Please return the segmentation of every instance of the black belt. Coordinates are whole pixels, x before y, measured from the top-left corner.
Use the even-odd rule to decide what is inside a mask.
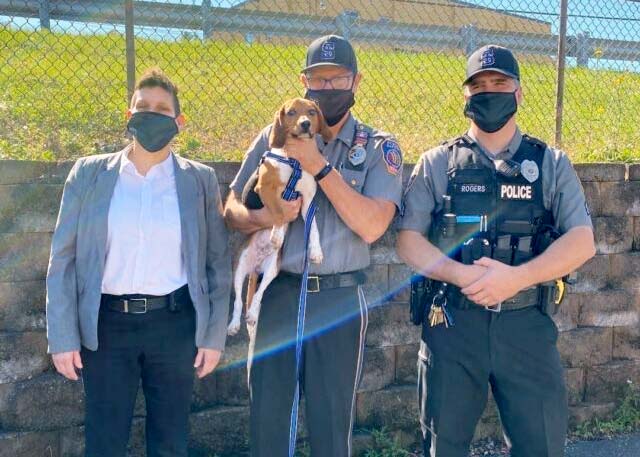
[[[363,271],[359,270],[358,271],[343,273],[324,275],[308,275],[307,289],[308,293],[316,293],[322,290],[349,287],[366,284],[367,280],[366,274]],[[281,271],[280,276],[287,278],[291,278],[300,281],[303,275]]]
[[[179,304],[191,304],[187,285],[185,285],[167,295],[160,296],[136,294],[118,295],[103,294],[102,297],[101,305],[112,311],[131,314],[144,314],[148,312],[163,309],[168,307],[173,311],[178,311],[180,308]]]
[[[524,290],[520,292],[513,297],[509,299],[502,302],[501,306],[502,310],[507,310],[505,311],[521,309],[533,306],[538,306],[539,302],[539,290],[538,286],[533,288]]]
[[[488,310],[499,311],[509,311],[527,308],[534,306],[538,306],[539,302],[539,286],[519,292],[518,294],[511,298],[502,302],[500,306],[489,307]],[[453,302],[453,307],[460,309],[476,309],[482,307],[463,296],[463,299],[457,304]]]

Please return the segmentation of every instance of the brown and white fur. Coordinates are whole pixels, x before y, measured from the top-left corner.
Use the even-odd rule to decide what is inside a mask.
[[[267,157],[258,169],[258,179],[255,189],[274,220],[274,226],[270,229],[259,230],[252,235],[240,253],[234,277],[235,302],[232,318],[228,328],[228,335],[235,335],[240,327],[240,320],[243,306],[242,291],[245,277],[249,275],[246,318],[248,326],[254,326],[257,322],[263,295],[270,282],[277,276],[280,268],[280,252],[288,226],[284,219],[281,196],[292,173],[292,167]],[[286,102],[276,114],[269,140],[271,152],[286,157],[283,148],[288,136],[315,142],[315,134],[321,134],[325,141],[329,141],[332,135],[317,105],[313,101],[297,98]],[[305,222],[308,209],[316,192],[317,186],[313,176],[304,171],[295,188],[302,197],[301,214]],[[309,242],[309,258],[312,263],[322,263],[323,257],[315,218],[311,224]],[[257,276],[260,272],[264,275],[256,291]]]

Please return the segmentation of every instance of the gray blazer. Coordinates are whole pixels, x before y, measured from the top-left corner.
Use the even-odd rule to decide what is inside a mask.
[[[85,157],[75,163],[65,183],[59,214],[53,236],[47,276],[46,313],[47,322],[48,352],[55,353],[80,350],[81,345],[90,350],[98,349],[97,327],[106,249],[108,213],[111,199],[118,177],[122,152]],[[187,272],[189,292],[195,307],[197,318],[195,344],[199,347],[223,350],[225,345],[231,282],[231,259],[228,244],[228,234],[223,220],[221,197],[215,172],[209,167],[174,155],[175,180],[181,219],[183,257]]]

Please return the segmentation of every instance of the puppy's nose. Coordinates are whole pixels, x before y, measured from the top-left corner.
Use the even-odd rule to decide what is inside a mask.
[[[310,128],[311,124],[311,121],[309,120],[305,120],[300,123],[300,124],[301,129],[305,132],[308,132]]]

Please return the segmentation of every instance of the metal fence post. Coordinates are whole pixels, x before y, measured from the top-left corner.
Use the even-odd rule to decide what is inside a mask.
[[[202,25],[203,37],[205,40],[212,37],[213,31],[213,26],[210,15],[211,15],[211,0],[203,0],[201,8],[202,20]]]
[[[580,67],[587,67],[589,59],[592,54],[592,44],[590,34],[589,32],[582,32],[577,34],[576,39],[576,47],[577,65]]]
[[[474,51],[478,48],[478,30],[474,24],[468,24],[460,27],[461,46],[467,57]]]
[[[356,21],[358,17],[358,12],[354,11],[342,11],[336,18],[336,24],[339,34],[349,41],[350,37],[350,31],[352,27]]]
[[[554,143],[555,147],[560,148],[562,141],[563,109],[563,103],[565,76],[566,54],[567,13],[568,5],[568,0],[561,0],[560,5],[560,25],[558,39],[557,66],[556,104],[555,119],[555,132]]]
[[[39,15],[40,27],[43,29],[50,30],[50,11],[49,0],[39,0]]]
[[[127,83],[128,95],[127,104],[130,101],[134,91],[136,74],[135,65],[135,51],[134,28],[134,17],[133,0],[125,0],[125,28],[126,50],[126,61]]]

